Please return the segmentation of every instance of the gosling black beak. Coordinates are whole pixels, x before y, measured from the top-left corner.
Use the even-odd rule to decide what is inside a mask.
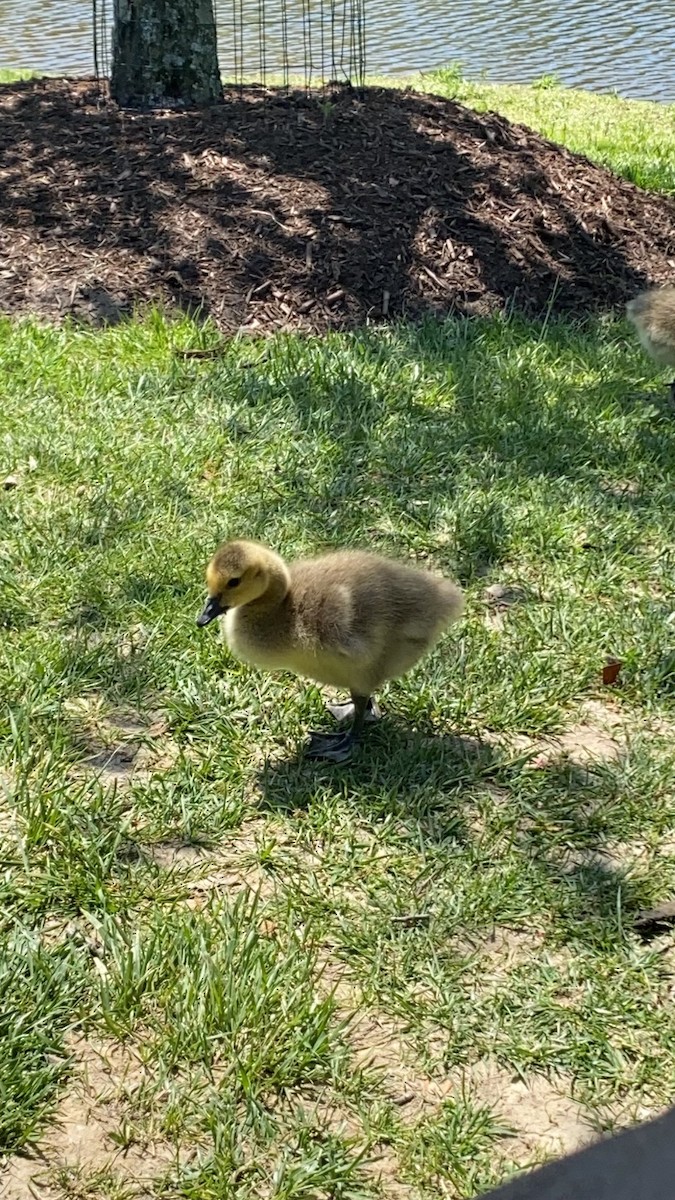
[[[223,614],[226,610],[220,603],[217,597],[209,597],[202,612],[198,617],[196,621],[197,626],[204,627],[217,617]]]

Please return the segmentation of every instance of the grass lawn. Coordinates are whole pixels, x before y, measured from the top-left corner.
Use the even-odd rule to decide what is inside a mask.
[[[0,68],[0,84],[6,84],[15,82],[21,80],[28,80],[38,78],[35,72],[28,70],[20,70]]]
[[[401,326],[327,338],[232,342],[221,359],[181,360],[174,349],[209,344],[212,332],[154,315],[101,333],[0,324],[0,804],[0,996],[0,1152],[8,1155],[8,1198],[27,1196],[31,1176],[50,1181],[44,1197],[183,1197],[193,1200],[472,1197],[518,1168],[659,1110],[675,1089],[674,952],[668,935],[645,945],[630,928],[636,911],[672,897],[675,886],[675,508],[675,427],[659,377],[620,321],[528,324],[516,318]],[[258,536],[288,556],[357,543],[451,571],[468,590],[468,613],[416,671],[383,693],[385,717],[347,768],[303,762],[303,737],[325,721],[320,690],[294,678],[271,678],[229,660],[213,629],[196,629],[206,561],[221,536]],[[618,689],[601,685],[607,655],[623,660]],[[500,606],[485,600],[491,584],[507,589]],[[22,1157],[37,1142],[42,1159]]]

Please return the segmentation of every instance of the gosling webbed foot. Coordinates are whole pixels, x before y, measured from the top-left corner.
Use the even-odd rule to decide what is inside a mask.
[[[333,717],[340,723],[350,720],[354,721],[355,713],[355,706],[353,701],[342,703],[327,702],[326,707]],[[371,724],[380,720],[382,715],[378,704],[370,697],[367,703],[363,720],[363,724]]]
[[[314,760],[323,760],[338,763],[346,763],[351,760],[353,750],[357,740],[351,732],[339,733],[323,733],[311,732],[310,741],[305,754],[307,758]]]
[[[352,723],[349,731],[334,733],[312,733],[306,756],[312,759],[321,759],[339,763],[345,763],[351,760],[353,749],[359,738],[366,720],[377,720],[380,714],[376,704],[370,697],[353,692],[351,704],[328,706],[334,715],[341,719],[352,715]]]

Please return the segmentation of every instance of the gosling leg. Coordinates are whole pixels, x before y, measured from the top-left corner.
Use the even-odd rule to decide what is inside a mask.
[[[306,753],[309,759],[320,759],[340,763],[345,763],[350,761],[353,749],[358,741],[363,729],[370,701],[369,697],[352,694],[353,718],[351,727],[348,732],[328,734],[314,733],[310,734],[310,743]]]
[[[670,402],[673,407],[675,407],[675,380],[673,380],[670,385],[669,394],[670,398]]]
[[[341,723],[349,719],[353,720],[355,713],[355,701],[353,696],[349,703],[336,703],[330,702],[326,704],[326,708],[337,721]],[[370,696],[367,701],[364,723],[369,724],[374,723],[380,720],[382,715],[379,707],[376,701]]]

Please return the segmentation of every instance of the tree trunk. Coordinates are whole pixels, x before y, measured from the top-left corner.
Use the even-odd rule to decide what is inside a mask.
[[[208,105],[223,99],[218,63],[213,0],[113,0],[113,55],[110,88],[112,97],[121,105],[139,107],[185,104]]]

